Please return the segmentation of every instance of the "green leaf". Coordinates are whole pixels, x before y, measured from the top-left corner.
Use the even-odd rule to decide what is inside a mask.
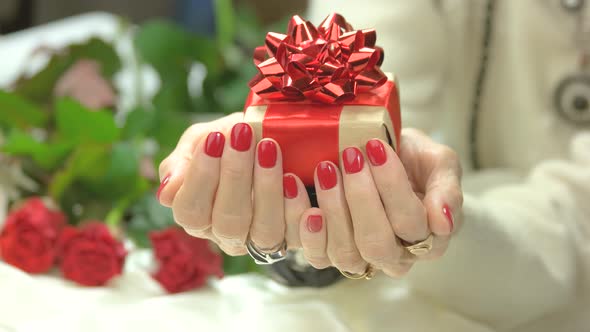
[[[109,79],[121,68],[121,61],[112,45],[98,38],[92,38],[80,44],[74,44],[53,55],[48,63],[41,71],[29,78],[22,78],[17,81],[15,85],[15,92],[27,98],[40,103],[48,103],[53,97],[53,90],[58,80],[72,64],[83,59],[89,59],[97,61],[100,65],[102,74]]]
[[[59,165],[72,150],[75,144],[74,142],[64,142],[46,143],[37,141],[31,136],[17,129],[13,129],[2,147],[2,151],[8,154],[16,156],[29,156],[42,168],[46,170],[52,170],[59,166]]]
[[[150,133],[150,136],[156,140],[161,147],[175,147],[184,131],[192,124],[192,123],[188,114],[176,112],[165,112],[159,110],[156,114],[155,121],[158,125],[154,127]]]
[[[145,24],[141,26],[135,37],[134,44],[143,60],[151,64],[161,74],[166,72],[168,66],[187,66],[187,60],[191,58],[190,35],[178,26],[170,22],[157,20]]]
[[[179,111],[184,112],[192,110],[191,99],[188,90],[188,70],[173,70],[170,68],[161,78],[162,82],[160,90],[153,99],[153,103],[156,108],[160,110],[165,110],[168,112],[175,112]]]
[[[114,115],[111,111],[90,111],[74,100],[68,98],[57,101],[56,106],[56,119],[58,132],[61,138],[82,143],[90,142],[91,143],[110,143],[118,139],[120,131],[115,122]]]
[[[226,47],[231,44],[234,40],[235,26],[234,22],[236,21],[234,13],[234,9],[231,0],[214,0],[215,7],[216,31],[218,46],[222,49]]]
[[[216,93],[217,101],[222,111],[227,114],[239,111],[244,108],[243,107],[250,90],[247,84],[256,73],[256,67],[252,65],[253,66],[244,66],[230,79],[222,80],[218,85]]]
[[[249,256],[230,256],[223,254],[223,269],[225,275],[234,275],[246,273],[262,273],[263,269],[259,266],[254,263],[253,259]]]
[[[121,137],[124,139],[130,139],[138,137],[142,137],[146,136],[149,131],[156,125],[155,120],[155,111],[148,111],[142,108],[136,108],[127,114],[124,126],[122,130]]]
[[[127,224],[126,229],[127,234],[138,246],[145,247],[150,247],[149,232],[166,228],[175,225],[174,218],[171,209],[162,206],[157,200],[155,196],[152,192],[149,192],[134,204],[129,211],[131,218]]]
[[[98,200],[106,201],[112,203],[116,203],[120,200],[126,198],[141,186],[144,179],[140,177],[139,171],[140,163],[140,153],[139,149],[129,142],[118,142],[106,151],[97,162],[100,166],[96,173],[91,174],[81,173],[77,176],[79,180],[79,184],[94,196]]]
[[[191,39],[190,47],[191,57],[192,60],[202,63],[206,67],[207,75],[218,76],[222,71],[222,57],[219,49],[214,40],[199,36],[193,35]]]
[[[46,122],[49,116],[41,108],[16,94],[0,90],[0,125],[5,125],[9,127],[17,127],[21,128],[36,127],[42,127]]]
[[[64,167],[55,173],[49,185],[48,191],[50,195],[55,201],[60,202],[64,193],[77,179],[84,178],[94,178],[105,172],[105,162],[108,151],[108,147],[104,145],[91,144],[87,144],[78,145],[68,158]]]
[[[138,183],[141,179],[139,175],[140,153],[131,143],[125,142],[119,142],[113,145],[112,149],[106,159],[108,166],[105,173],[99,176],[90,177],[86,177],[96,192],[100,193],[114,200],[125,195],[137,187]]]
[[[197,35],[191,34],[175,24],[165,21],[153,21],[142,26],[136,34],[134,43],[138,53],[142,59],[153,66],[160,76],[161,87],[154,99],[154,104],[157,108],[172,111],[192,111],[193,109],[188,87],[188,79],[189,71],[194,62],[201,62],[206,68],[208,76],[217,76],[221,72],[222,58],[214,40]]]

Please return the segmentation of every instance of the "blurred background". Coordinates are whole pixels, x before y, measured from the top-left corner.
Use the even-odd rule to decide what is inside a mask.
[[[172,1],[152,0],[140,1],[94,0],[61,0],[58,5],[53,1],[29,0],[1,0],[0,5],[0,33],[4,34],[53,21],[66,17],[92,11],[105,11],[126,17],[134,22],[140,23],[153,18],[169,18],[174,20],[188,28],[196,31],[214,33],[213,0],[180,0]],[[234,0],[235,5],[246,6],[253,9],[262,24],[271,23],[291,14],[301,12],[307,5],[307,0],[294,1],[241,0]]]
[[[303,14],[308,1],[230,0],[125,1],[115,0],[0,0],[0,52],[3,61],[0,69],[0,232],[6,215],[27,198],[41,197],[56,205],[68,218],[69,224],[79,226],[91,221],[105,222],[113,232],[131,243],[133,248],[150,248],[150,232],[172,227],[174,223],[171,211],[160,206],[155,195],[160,184],[158,169],[160,162],[174,149],[181,134],[192,124],[240,111],[249,92],[248,83],[257,71],[252,61],[253,49],[263,44],[268,31],[286,32],[288,20],[295,14]],[[248,257],[228,257],[224,258],[224,270],[227,275],[261,270]]]

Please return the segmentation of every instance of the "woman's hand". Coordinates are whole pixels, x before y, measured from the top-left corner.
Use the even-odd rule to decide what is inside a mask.
[[[310,204],[307,195],[299,194],[304,185],[295,177],[286,175],[284,181],[280,147],[273,140],[263,139],[256,145],[251,126],[240,122],[242,114],[236,114],[209,123],[197,124],[189,128],[181,138],[175,150],[160,164],[160,176],[162,183],[158,195],[160,202],[164,205],[172,208],[175,219],[189,234],[197,237],[210,239],[218,244],[223,251],[231,255],[241,255],[246,254],[245,244],[248,238],[263,251],[274,252],[285,240],[285,231],[292,236],[286,240],[291,247],[298,243],[298,225],[300,217]],[[287,190],[284,194],[291,197],[285,207],[283,195],[283,184],[285,180]]]
[[[404,129],[399,157],[388,144],[377,140],[370,140],[366,146],[367,157],[357,148],[346,149],[341,157],[342,172],[331,162],[323,162],[316,167],[315,182],[320,209],[311,209],[302,216],[300,235],[305,257],[316,268],[334,266],[343,271],[358,274],[363,274],[369,264],[393,277],[399,277],[407,273],[417,258],[430,259],[442,256],[446,249],[452,234],[461,223],[462,193],[460,182],[461,170],[457,155],[450,148],[436,143],[417,130]],[[434,237],[433,248],[427,255],[418,257],[409,253],[405,246],[427,239],[431,233]]]

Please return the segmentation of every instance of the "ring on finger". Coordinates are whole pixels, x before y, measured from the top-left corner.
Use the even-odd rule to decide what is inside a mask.
[[[285,259],[287,255],[287,249],[286,242],[284,241],[275,247],[266,249],[257,247],[252,240],[248,239],[246,243],[246,248],[249,254],[254,260],[256,264],[261,265],[267,265],[275,263],[281,261]]]
[[[376,272],[375,268],[370,264],[367,264],[367,266],[364,273],[360,274],[355,274],[351,273],[341,270],[339,270],[341,274],[345,277],[349,279],[357,280],[364,279],[369,280],[373,278]]]
[[[405,249],[409,251],[412,254],[416,256],[423,256],[429,254],[432,249],[433,245],[434,234],[433,236],[432,232],[427,238],[423,240],[416,243],[410,244],[409,244],[405,241],[403,239],[401,240],[403,244]]]

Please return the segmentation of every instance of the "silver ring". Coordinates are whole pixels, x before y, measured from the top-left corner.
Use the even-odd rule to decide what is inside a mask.
[[[284,241],[276,247],[268,250],[264,250],[259,248],[249,239],[246,243],[246,247],[249,254],[254,260],[256,264],[261,265],[267,265],[272,264],[276,262],[284,260],[287,256],[287,249],[286,242]],[[269,253],[263,251],[265,251],[272,251]]]

